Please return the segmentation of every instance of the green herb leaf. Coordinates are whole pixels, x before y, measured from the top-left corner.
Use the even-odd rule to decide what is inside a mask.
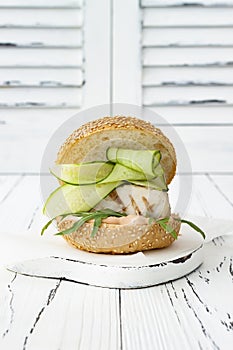
[[[201,234],[204,239],[205,239],[206,236],[203,230],[196,225],[190,221],[182,219],[176,218],[174,219],[181,222],[181,223],[185,223],[187,224],[192,228]]]
[[[92,238],[95,236],[98,231],[99,227],[100,227],[102,222],[102,218],[99,216],[100,217],[96,217],[94,221],[93,229],[91,235]]]
[[[167,233],[171,234],[174,239],[177,239],[178,237],[178,235],[174,229],[168,224],[169,218],[167,217],[156,221]]]
[[[102,222],[102,220],[110,216],[120,217],[125,216],[127,215],[124,213],[117,212],[110,209],[104,209],[106,210],[102,210],[90,212],[85,212],[69,213],[61,215],[59,216],[63,219],[69,215],[75,216],[81,218],[76,222],[75,222],[73,226],[65,230],[56,233],[55,235],[64,235],[69,234],[75,231],[81,227],[85,222],[92,220],[94,220],[93,229],[90,237],[94,237],[98,230]],[[44,232],[49,226],[56,217],[52,219],[42,228],[41,234],[42,236]]]
[[[46,229],[47,231],[47,229],[52,223],[54,219],[52,219],[48,221],[43,227],[41,231],[41,237],[44,233]]]
[[[149,217],[149,219],[148,223],[151,224],[157,221],[152,217]]]

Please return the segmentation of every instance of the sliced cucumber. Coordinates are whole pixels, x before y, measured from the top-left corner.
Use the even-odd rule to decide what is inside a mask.
[[[131,183],[139,186],[148,187],[152,189],[153,189],[161,191],[168,191],[168,188],[165,181],[164,175],[162,175],[158,177],[150,180],[148,181],[138,181],[133,180],[129,181]]]
[[[109,176],[108,176],[100,183],[106,183],[118,181],[131,180],[147,180],[146,176],[141,172],[136,171],[124,166],[120,164],[115,164],[115,165],[112,171]]]
[[[66,164],[56,165],[50,172],[66,184],[57,189],[50,195],[45,204],[44,210],[50,217],[54,217],[71,212],[74,213],[82,211],[88,211],[94,207],[114,189],[125,181],[140,186],[149,187],[158,190],[167,191],[167,186],[165,181],[163,168],[160,164],[161,155],[159,150],[135,150],[116,148],[109,148],[107,151],[108,162],[101,161],[76,164]]]
[[[66,183],[76,185],[84,185],[93,183],[97,183],[106,178],[111,172],[115,164],[108,162],[87,162],[89,163],[71,164],[60,164],[56,165],[50,170],[53,175],[60,180]]]
[[[161,157],[160,151],[156,150],[136,150],[117,148],[113,148],[109,147],[106,153],[108,160],[118,163],[133,170],[143,173],[148,177],[152,178],[156,176],[154,171],[159,164]]]
[[[120,182],[111,182],[113,183],[99,184],[91,184],[83,186],[75,186],[68,184],[63,185],[57,189],[50,195],[45,204],[43,211],[46,214],[51,217],[56,217],[62,214],[70,213],[70,212],[74,213],[82,211],[88,211],[94,207],[114,189],[120,185]]]

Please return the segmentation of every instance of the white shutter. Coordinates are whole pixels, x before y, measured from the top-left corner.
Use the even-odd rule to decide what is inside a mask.
[[[142,97],[143,105],[152,109],[163,116],[171,123],[175,125],[178,132],[187,147],[191,159],[194,172],[233,172],[232,152],[233,120],[233,0],[141,0],[142,30],[142,41],[141,45],[142,59]]]
[[[1,161],[0,172],[7,173],[18,173],[22,172],[33,173],[39,172],[41,158],[50,136],[64,120],[76,113],[83,104],[84,66],[84,40],[83,35],[84,13],[84,5],[82,0],[55,0],[51,1],[39,0],[0,0],[0,157]]]
[[[0,95],[0,108],[11,108],[77,108],[81,106],[83,75],[82,71],[83,61],[83,40],[82,35],[83,13],[83,5],[81,0],[66,1],[58,0],[51,2],[39,0],[1,0],[0,5],[0,84],[1,88]]]

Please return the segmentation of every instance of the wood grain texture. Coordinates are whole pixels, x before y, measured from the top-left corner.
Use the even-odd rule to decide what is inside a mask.
[[[226,177],[219,175],[211,176],[213,175],[208,175],[208,178],[209,180],[216,189],[220,192],[222,196],[231,206],[233,209],[233,189],[232,185],[233,181],[233,176],[231,175],[230,175]]]
[[[181,0],[141,0],[141,5],[144,7],[195,7],[229,7],[233,6],[233,1],[231,0]]]
[[[0,28],[81,28],[83,21],[83,15],[81,9],[55,9],[51,8],[47,9],[36,9],[36,11],[33,9],[24,9],[26,8],[18,9],[6,9],[2,8],[0,12]]]
[[[196,27],[194,28],[176,28],[175,30],[172,28],[144,28],[142,34],[142,47],[147,47],[153,46],[160,47],[206,47],[214,47],[212,46],[222,47],[233,46],[233,40],[232,36],[233,32],[233,28],[200,28]]]
[[[85,41],[85,84],[83,88],[83,94],[84,98],[83,103],[84,108],[89,108],[92,106],[103,104],[110,103],[112,67],[111,66],[111,54],[112,56],[111,47],[112,42],[111,33],[112,20],[111,5],[111,1],[107,0],[99,0],[98,3],[94,0],[89,0],[86,2],[85,13],[85,21],[84,25]]]
[[[18,349],[43,349],[47,350],[64,349],[97,349],[101,350],[108,349],[119,349],[119,313],[118,302],[119,304],[118,290],[113,290],[87,286],[79,284],[42,278],[35,278],[9,274],[9,280],[5,288],[1,288],[1,299],[3,307],[0,320],[0,343],[2,349],[6,349],[15,348],[16,344]]]
[[[140,66],[141,66],[140,53],[140,47],[139,45],[141,33],[140,28],[140,11],[138,5],[138,0],[120,0],[113,0],[113,31],[112,35],[113,45],[112,52],[113,50],[112,63],[112,87],[113,85],[112,100],[113,103],[128,103],[140,105],[141,103],[141,89],[140,85],[141,81]]]
[[[14,230],[23,230],[29,228],[36,212],[41,208],[40,196],[39,183],[39,179],[38,177],[19,175],[21,176],[6,177],[2,179],[2,183],[1,188],[2,190],[0,199],[1,214],[2,230],[4,226],[5,231]],[[14,217],[14,220],[11,219]]]
[[[230,310],[232,290],[232,253],[233,243],[232,236],[216,239],[206,247],[205,261],[203,265],[190,275],[173,282],[150,288],[135,290],[112,290],[81,285],[68,282],[14,275],[8,272],[0,271],[0,302],[2,306],[0,316],[0,346],[4,349],[14,348],[36,350],[43,349],[48,350],[85,349],[121,349],[126,350],[149,349],[178,349],[182,346],[191,350],[196,348],[230,350],[233,316]],[[6,215],[13,211],[15,224],[13,229],[24,230],[28,228],[28,219],[31,218],[31,228],[38,231],[43,221],[39,208],[35,213],[35,207],[41,206],[39,196],[39,176],[0,176],[0,197],[1,219],[6,216],[5,220],[1,224],[1,231],[8,228]],[[229,194],[231,200],[233,192],[226,191],[233,176],[226,175],[196,176],[194,178],[193,194],[189,212],[198,215],[216,216],[225,214],[228,219],[232,212],[232,207],[223,195]],[[177,189],[175,177],[174,186],[170,188],[170,195]],[[17,205],[19,197],[21,205]]]
[[[1,40],[0,41],[0,48],[14,47],[19,48],[25,48],[29,47],[34,48],[43,48],[47,47],[54,48],[60,47],[67,48],[76,48],[82,46],[83,37],[81,29],[72,29],[68,28],[64,29],[50,29],[52,30],[44,29],[37,29],[39,28],[29,30],[25,29],[1,28],[0,33]]]
[[[0,7],[11,8],[29,8],[48,8],[52,7],[52,8],[56,7],[61,8],[70,8],[68,7],[74,8],[78,8],[82,6],[83,4],[83,0],[53,0],[52,4],[45,0],[2,0],[1,3]]]
[[[199,49],[193,48],[155,48],[145,48],[143,51],[143,65],[148,66],[201,66],[205,65],[214,66],[224,66],[231,65],[232,63],[233,48],[224,48],[220,50],[217,48],[203,48]]]
[[[35,49],[24,49],[8,48],[1,50],[0,61],[0,66],[8,67],[15,66],[29,67],[38,66],[48,66],[57,67],[65,65],[70,66],[81,66],[83,59],[83,54],[81,49],[70,50],[54,49],[42,49],[41,51],[39,48],[36,55]]]
[[[220,88],[217,86],[200,86],[189,86],[188,88],[184,86],[179,86],[173,87],[169,86],[155,87],[145,87],[143,90],[143,100],[145,106],[166,105],[226,105],[233,105],[233,99],[232,97],[233,87],[224,86]]]
[[[37,89],[33,89],[29,87],[23,87],[19,88],[15,88],[13,94],[11,89],[2,89],[0,96],[0,108],[13,107],[39,107],[43,108],[50,107],[63,107],[63,108],[71,106],[73,107],[77,107],[81,106],[82,96],[82,92],[81,88],[69,88],[61,87],[58,89],[51,87],[46,88],[42,87],[38,87]]]
[[[233,68],[231,67],[218,68],[214,67],[209,67],[207,70],[206,67],[178,67],[174,68],[168,67],[159,67],[161,68],[151,67],[153,68],[148,67],[143,69],[143,82],[142,80],[143,87],[152,86],[174,87],[181,86],[189,87],[196,86],[214,86],[218,87],[223,86],[233,86]]]
[[[58,87],[56,88],[65,87],[81,87],[84,82],[84,78],[83,73],[81,69],[74,69],[70,68],[64,69],[57,68],[43,69],[44,68],[39,69],[31,68],[19,69],[11,67],[11,68],[0,69],[0,88],[16,88],[22,87],[39,88],[45,88]]]
[[[121,292],[122,319],[123,339],[123,348],[141,349],[144,347],[148,349],[180,349],[181,346],[187,349],[230,349],[232,337],[232,316],[230,307],[231,303],[232,283],[232,239],[222,239],[209,244],[206,248],[206,256],[204,264],[193,273],[186,277],[176,281],[159,286],[140,290],[126,291]],[[218,291],[216,294],[216,285],[218,282]]]
[[[211,126],[212,125],[233,125],[233,106],[227,106],[223,107],[214,105],[215,106],[207,106],[209,107],[197,105],[195,106],[163,106],[149,107],[156,113],[157,113],[166,119],[169,123],[182,126],[189,125]]]
[[[233,25],[233,8],[195,8],[184,7],[180,8],[154,8],[144,9],[143,14],[143,27],[192,27],[196,26],[205,27],[225,27]]]
[[[192,171],[197,172],[229,172],[233,171],[232,152],[232,133],[233,127],[231,126],[200,126],[193,126],[177,126],[176,129],[186,148],[190,158],[192,166]],[[213,152],[216,158],[209,156],[213,154]],[[216,159],[218,159],[218,166],[216,163]]]
[[[64,108],[64,113],[60,112],[46,110],[42,117],[39,113],[26,113],[23,109],[21,114],[23,119],[21,121],[16,115],[12,115],[8,122],[4,118],[5,110],[3,110],[3,122],[0,126],[0,137],[1,142],[0,155],[2,162],[1,171],[6,173],[13,172],[40,172],[40,164],[44,151],[49,139],[61,123],[68,117],[75,113],[78,110],[72,109],[69,111]],[[211,124],[213,125],[203,124],[195,125],[187,123],[176,125],[176,129],[188,152],[192,163],[192,170],[195,172],[229,172],[233,171],[232,156],[232,124]],[[28,123],[28,118],[32,117],[35,116],[33,123]],[[214,150],[215,157],[210,156]],[[46,130],[43,128],[46,122]],[[28,153],[28,157],[23,156]],[[174,143],[179,140],[173,140]],[[66,134],[63,135],[65,140]],[[48,117],[52,118],[48,121]],[[14,138],[14,143],[11,142]]]

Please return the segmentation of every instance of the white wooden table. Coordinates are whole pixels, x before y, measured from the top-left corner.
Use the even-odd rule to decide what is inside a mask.
[[[218,238],[207,245],[204,263],[196,271],[185,277],[169,283],[144,289],[122,290],[93,287],[70,282],[43,278],[27,277],[8,272],[1,266],[0,275],[0,350],[74,350],[105,349],[110,350],[121,349],[125,350],[174,349],[233,349],[233,285],[233,235]],[[22,175],[0,176],[0,214],[1,220],[0,231],[2,245],[8,232],[13,231],[20,233],[30,228],[39,231],[42,225],[41,205],[39,187],[39,176]],[[233,215],[233,175],[214,175],[205,174],[194,176],[194,189],[189,212],[195,215],[205,215],[209,217],[231,219]],[[13,249],[16,259],[17,255],[17,245]]]

